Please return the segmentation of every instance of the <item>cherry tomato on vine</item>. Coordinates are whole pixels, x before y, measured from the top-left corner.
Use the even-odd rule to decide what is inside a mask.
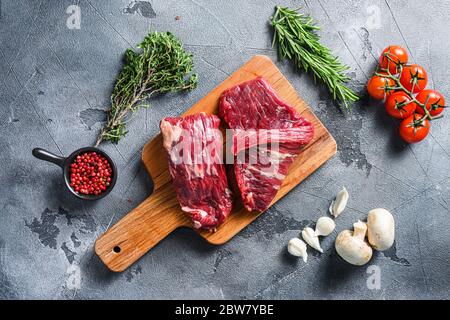
[[[416,64],[412,64],[404,67],[400,76],[400,83],[410,92],[414,84],[413,94],[423,90],[427,86],[428,77],[426,72],[424,68]]]
[[[431,116],[436,116],[443,112],[445,104],[445,99],[442,94],[435,90],[426,89],[418,93],[416,98],[420,103],[425,104],[428,96],[428,101],[426,107],[429,112]],[[416,112],[423,115],[425,113],[423,109],[417,104]]]
[[[409,143],[416,143],[423,140],[428,134],[430,129],[430,124],[428,119],[422,119],[422,116],[418,114],[413,114],[407,118],[402,121],[400,125],[399,132],[400,135],[403,140]]]
[[[395,118],[399,119],[403,119],[413,114],[417,106],[416,104],[407,93],[403,92],[395,92],[390,95],[387,99],[385,103],[386,110],[389,115]]]
[[[389,69],[390,74],[397,74],[399,70],[398,69],[399,64],[405,66],[408,61],[408,55],[406,49],[400,46],[396,45],[391,45],[383,50],[381,54],[379,63],[380,67],[384,69]]]
[[[369,95],[375,99],[379,100],[383,100],[384,98],[392,93],[392,89],[386,89],[389,87],[393,87],[395,84],[394,80],[387,77],[374,75],[368,82],[367,84],[367,88]]]

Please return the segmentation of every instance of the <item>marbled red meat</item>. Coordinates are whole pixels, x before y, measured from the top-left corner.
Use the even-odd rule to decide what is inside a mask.
[[[301,146],[310,142],[314,134],[314,129],[312,124],[296,112],[294,108],[281,100],[265,79],[259,77],[231,88],[223,92],[220,99],[219,112],[233,132],[233,142],[232,151],[235,157],[234,162],[234,172],[244,205],[247,210],[265,211],[277,193],[288,171],[290,165],[301,150]]]
[[[185,212],[191,217],[194,227],[212,230],[225,221],[232,208],[232,194],[228,186],[227,179],[222,157],[223,140],[219,128],[220,120],[217,116],[201,113],[184,117],[168,117],[162,120],[160,126],[164,142],[164,147],[167,151],[169,164],[169,169],[181,208]]]

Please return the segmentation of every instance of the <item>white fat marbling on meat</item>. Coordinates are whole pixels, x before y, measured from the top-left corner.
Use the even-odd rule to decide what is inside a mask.
[[[202,227],[201,223],[198,221],[194,220],[193,223],[193,227],[196,229],[198,229]]]
[[[249,204],[254,202],[253,198],[253,194],[252,192],[248,192],[246,195],[246,200],[247,200]]]
[[[283,180],[285,177],[286,176],[278,172],[278,167],[276,166],[271,166],[271,169],[273,170],[264,170],[268,168],[261,168],[263,169],[250,165],[252,166],[248,166],[246,170],[244,171],[248,171],[247,169],[250,169],[259,172],[260,174],[269,178],[274,178],[279,180]]]
[[[207,216],[208,214],[204,210],[192,208],[185,206],[184,205],[181,209],[186,212],[193,213],[198,213],[202,216],[200,217],[203,218]]]
[[[182,130],[181,128],[177,126],[173,126],[167,121],[163,120],[160,126],[161,132],[163,136],[163,146],[166,150],[170,151],[171,148],[174,141],[177,142],[181,136]]]
[[[182,206],[184,207],[181,207],[182,211],[190,213],[196,213],[200,214],[200,220],[204,219],[208,214],[204,210],[191,208],[186,206]],[[197,220],[193,220],[193,225],[195,229],[198,229],[202,227],[202,224]]]
[[[281,161],[287,158],[291,157],[295,157],[296,155],[297,154],[286,153],[282,153],[274,150],[270,150],[269,148],[270,156],[271,160],[277,161]]]

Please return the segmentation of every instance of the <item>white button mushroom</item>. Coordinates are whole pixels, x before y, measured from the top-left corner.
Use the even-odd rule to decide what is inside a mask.
[[[323,251],[320,245],[319,239],[315,232],[312,228],[308,227],[304,228],[301,234],[306,243],[310,245],[313,248],[322,253],[323,253]]]
[[[368,232],[368,240],[372,247],[377,250],[382,251],[389,249],[393,244],[395,236],[395,225],[394,218],[390,212],[385,209],[378,208],[371,210],[368,214],[367,222]]]
[[[288,243],[288,248],[287,246],[288,251],[290,254],[298,257],[302,257],[304,262],[306,263],[307,261],[307,247],[306,245],[301,239],[297,238],[292,238]]]
[[[346,230],[342,231],[337,237],[335,243],[335,247],[337,252],[343,259],[349,263],[354,265],[361,266],[367,263],[371,259],[373,251],[369,244],[364,240],[366,235],[367,227],[365,223],[358,220],[359,221],[353,224],[354,231]]]
[[[343,189],[339,192],[338,193],[334,201],[333,200],[330,206],[329,209],[330,214],[336,218],[343,212],[347,204],[349,198],[349,194],[346,188],[344,186]]]
[[[336,226],[334,220],[328,217],[322,217],[317,220],[316,224],[315,233],[318,236],[327,236],[333,232]]]

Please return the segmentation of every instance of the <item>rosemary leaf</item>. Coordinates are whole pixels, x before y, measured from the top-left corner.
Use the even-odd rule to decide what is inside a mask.
[[[272,43],[272,48],[276,44],[278,48],[278,54],[283,59],[287,58],[293,61],[298,68],[302,69],[306,72],[311,71],[315,81],[319,79],[326,84],[333,98],[346,108],[350,108],[351,104],[359,99],[356,93],[345,85],[351,79],[343,73],[350,67],[343,64],[333,55],[329,49],[320,43],[320,38],[315,32],[321,29],[316,25],[311,17],[300,13],[296,10],[277,6],[275,13],[271,20],[271,24],[274,29],[274,35]]]
[[[196,88],[197,82],[197,74],[191,74],[193,63],[192,55],[184,50],[180,41],[170,32],[150,32],[138,46],[138,52],[127,48],[124,58],[124,65],[116,81],[111,97],[111,107],[108,113],[108,118],[96,141],[96,146],[106,140],[116,143],[127,134],[125,119],[127,114],[136,112],[142,107],[149,107],[144,103],[151,95]]]

